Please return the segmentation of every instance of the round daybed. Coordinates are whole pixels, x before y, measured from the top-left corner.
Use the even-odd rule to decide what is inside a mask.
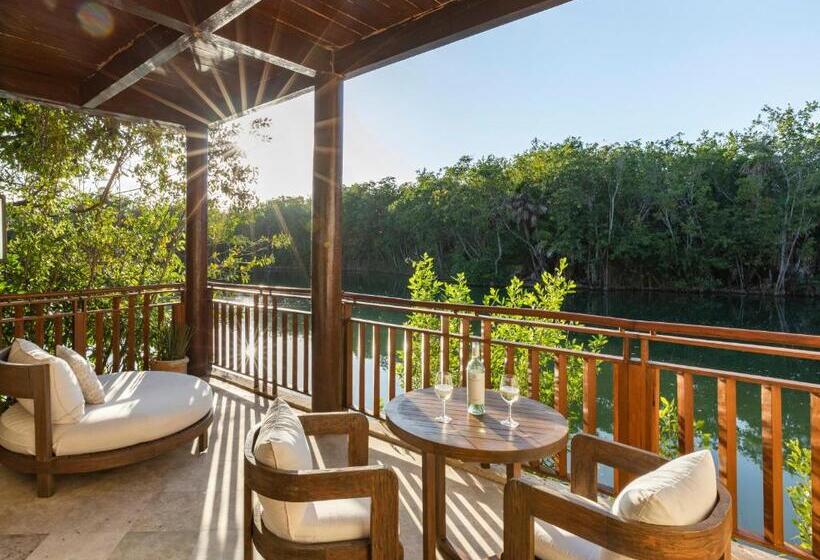
[[[17,402],[0,415],[0,463],[18,472],[36,474],[38,496],[47,497],[54,493],[54,475],[98,471],[122,466],[146,460],[198,438],[198,449],[200,453],[207,449],[207,431],[212,419],[212,392],[208,383],[193,376],[162,372],[123,372],[99,376],[106,396],[102,404],[86,405],[84,413],[77,423],[51,424],[51,407],[42,404],[51,402],[49,369],[47,365],[21,365],[8,363],[9,348],[0,352],[0,394],[21,399],[34,399],[34,415]]]

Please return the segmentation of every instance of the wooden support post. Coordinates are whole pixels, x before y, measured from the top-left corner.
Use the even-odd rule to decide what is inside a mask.
[[[311,269],[312,321],[312,411],[330,411],[343,409],[345,400],[341,271],[342,267],[341,211],[342,207],[342,150],[343,76],[327,73],[321,73],[316,76],[314,99],[314,139],[312,215],[312,250]]]
[[[186,128],[187,171],[186,224],[186,248],[185,311],[186,323],[193,333],[189,351],[190,362],[188,368],[189,373],[200,376],[207,373],[209,350],[207,281],[208,258],[207,237],[207,200],[208,128],[200,125]]]

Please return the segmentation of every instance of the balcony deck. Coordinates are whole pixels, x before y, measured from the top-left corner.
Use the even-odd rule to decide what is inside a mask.
[[[241,511],[242,481],[242,447],[246,431],[265,412],[268,400],[213,378],[216,400],[210,450],[205,454],[195,457],[187,447],[141,464],[105,472],[58,477],[56,495],[47,499],[36,499],[33,479],[0,467],[0,549],[7,560],[81,559],[85,560],[162,558],[173,559],[242,559]],[[501,551],[503,480],[499,474],[470,464],[448,469],[447,523],[452,538],[475,558],[496,554]],[[400,479],[400,530],[407,560],[421,557],[421,535],[420,462],[417,454],[387,441],[371,437],[370,462],[393,466]],[[330,467],[338,463],[345,442],[330,438],[313,443],[319,459]],[[736,544],[735,559],[758,560],[775,556]]]

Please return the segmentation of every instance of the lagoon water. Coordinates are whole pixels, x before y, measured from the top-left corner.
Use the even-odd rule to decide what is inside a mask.
[[[580,291],[566,299],[564,310],[626,318],[688,323],[813,334],[820,334],[820,298],[799,297],[781,298],[719,294],[614,291],[610,293]],[[737,384],[739,527],[755,533],[762,532],[762,499],[760,390],[756,386]],[[816,362],[744,355],[730,352],[657,344],[652,347],[653,358],[665,361],[820,383],[820,363]],[[406,276],[393,274],[357,273],[344,275],[344,287],[346,291],[407,297]],[[808,399],[803,395],[783,390],[783,442],[795,437],[804,445],[808,445],[809,427]],[[713,447],[717,440],[716,414],[716,383],[709,378],[695,379],[695,418],[703,421],[702,432],[710,435]],[[612,427],[611,372],[603,367],[599,376],[598,423],[602,435],[610,436]],[[273,285],[308,286],[307,276],[299,271],[270,269],[252,280],[256,283]],[[784,525],[787,538],[792,540],[797,536],[791,520],[793,512],[788,497],[784,491]],[[675,397],[675,380],[672,374],[662,372],[662,395],[670,399]],[[368,384],[372,383],[369,333],[365,359]],[[402,320],[401,315],[378,313],[369,316],[397,322]],[[784,471],[784,489],[798,482],[794,474]],[[620,341],[614,340],[606,351],[620,355]],[[487,287],[478,287],[473,290],[477,302]],[[388,397],[384,371],[382,390],[383,401]],[[611,477],[611,473],[602,470],[602,482]],[[354,356],[354,372],[358,366],[358,356]]]

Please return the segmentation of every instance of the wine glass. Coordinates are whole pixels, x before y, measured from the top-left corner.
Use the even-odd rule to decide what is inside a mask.
[[[437,396],[442,402],[442,415],[435,418],[436,421],[445,424],[451,422],[451,418],[446,415],[446,402],[452,397],[453,387],[452,379],[450,373],[446,371],[440,371],[437,376],[436,384],[435,384],[434,389]]]
[[[499,391],[502,398],[509,406],[508,418],[500,422],[502,424],[510,428],[515,428],[520,424],[512,418],[512,405],[519,399],[520,393],[520,389],[515,375],[506,373],[502,375],[499,387]]]

